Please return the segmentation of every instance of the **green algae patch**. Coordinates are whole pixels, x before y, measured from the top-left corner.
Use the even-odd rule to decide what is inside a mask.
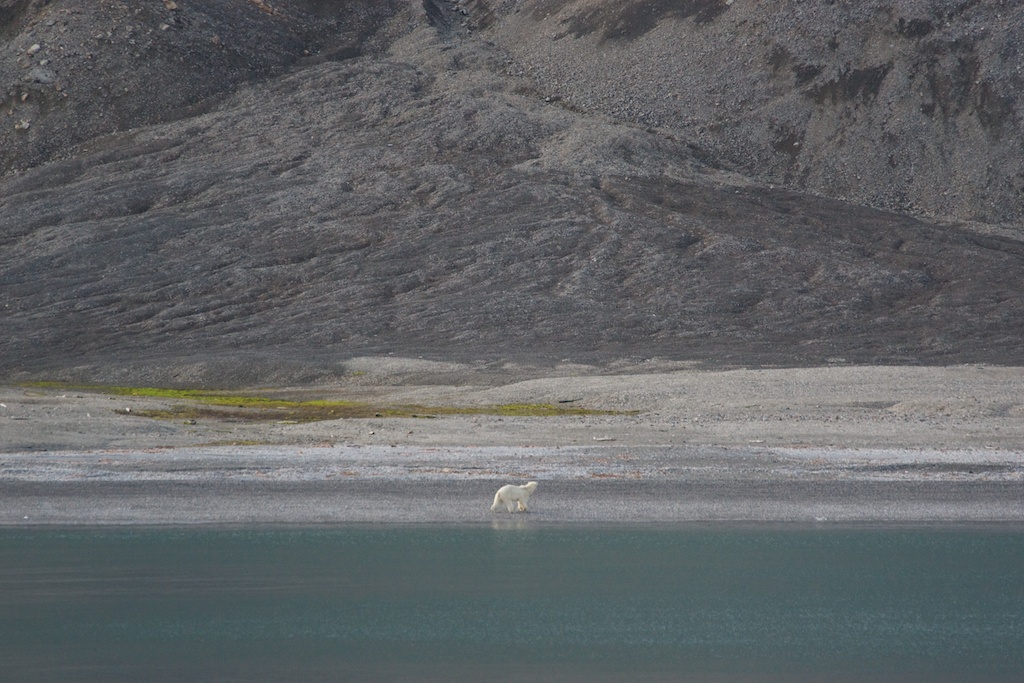
[[[22,385],[44,389],[73,390],[119,396],[162,399],[176,402],[165,407],[118,409],[119,414],[158,419],[191,421],[203,419],[294,424],[341,419],[370,418],[418,418],[425,419],[459,415],[491,415],[509,417],[545,417],[637,414],[637,411],[608,411],[541,403],[523,403],[469,406],[384,405],[366,402],[330,400],[291,400],[256,394],[245,394],[193,389],[175,389],[151,387],[128,387],[97,385],[76,385],[53,382],[36,382]]]

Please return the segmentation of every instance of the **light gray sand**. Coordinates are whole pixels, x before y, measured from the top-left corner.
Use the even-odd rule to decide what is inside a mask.
[[[488,374],[460,366],[396,359],[357,359],[349,385],[288,390],[285,394],[439,406],[569,401],[584,407],[641,411],[635,415],[542,418],[458,417],[342,420],[302,425],[156,421],[125,414],[124,410],[166,405],[168,401],[16,387],[0,389],[0,524],[123,524],[429,522],[520,524],[653,521],[955,522],[1024,521],[1024,370],[1017,368],[835,368],[706,372],[658,366],[653,373],[601,374],[591,368],[566,366],[543,378],[515,368]],[[490,514],[490,500],[500,483],[541,481],[529,515]]]

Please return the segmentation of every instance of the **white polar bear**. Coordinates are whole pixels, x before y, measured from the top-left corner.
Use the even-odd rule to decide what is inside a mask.
[[[528,512],[527,504],[530,497],[536,489],[538,485],[534,480],[521,486],[513,485],[506,485],[501,487],[495,495],[493,504],[490,509],[494,512],[498,512],[503,503],[509,513],[513,512],[517,509],[521,512]]]

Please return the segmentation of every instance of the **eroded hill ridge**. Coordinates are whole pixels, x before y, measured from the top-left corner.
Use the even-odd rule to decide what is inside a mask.
[[[9,375],[150,373],[186,382],[201,353],[223,378],[243,381],[271,375],[315,377],[349,354],[387,352],[480,358],[611,358],[655,355],[717,364],[855,362],[1024,362],[1020,233],[1024,163],[1019,116],[1024,10],[1012,2],[814,2],[534,0],[350,0],[0,1],[0,276],[5,334],[1,364]]]

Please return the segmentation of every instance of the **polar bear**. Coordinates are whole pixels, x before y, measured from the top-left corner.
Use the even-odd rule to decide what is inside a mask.
[[[521,486],[513,485],[506,485],[501,487],[495,495],[493,504],[490,509],[494,512],[498,512],[502,503],[510,514],[517,509],[521,512],[528,512],[527,504],[530,497],[536,489],[538,485],[534,480]]]

